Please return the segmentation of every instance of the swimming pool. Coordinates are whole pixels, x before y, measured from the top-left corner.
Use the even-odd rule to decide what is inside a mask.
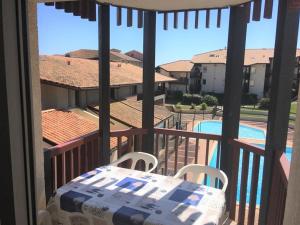
[[[261,157],[260,158],[259,176],[258,178],[256,202],[257,205],[260,205],[261,199],[262,180],[263,175],[264,159],[265,158]],[[253,154],[254,153],[250,153],[249,162],[249,169],[247,185],[246,203],[250,203],[250,193],[252,172]],[[238,203],[240,199],[240,189],[241,183],[242,163],[242,159],[243,151],[242,149],[240,153],[239,164],[238,181],[237,192],[237,196],[236,197]],[[214,151],[213,155],[210,162],[210,166],[215,167],[216,167],[217,163],[217,147]],[[290,147],[286,147],[286,155],[288,160],[291,161],[292,152],[292,148]],[[263,144],[258,144],[256,145],[265,149],[265,145]]]
[[[205,133],[212,134],[216,134],[221,135],[222,131],[222,122],[220,121],[202,121],[194,127],[194,132]],[[266,138],[265,133],[263,130],[254,128],[249,126],[244,125],[240,125],[239,130],[239,138],[259,139],[264,139]]]
[[[197,132],[221,135],[222,131],[222,121],[202,121],[194,127],[194,132]],[[239,138],[243,138],[256,139],[265,140],[266,138],[265,132],[263,130],[244,125],[240,125],[239,130]],[[261,197],[262,179],[263,175],[264,159],[265,158],[261,157],[260,162],[258,182],[257,187],[258,185],[256,201],[257,205],[260,205]],[[246,202],[249,203],[250,199],[250,193],[251,183],[252,171],[253,155],[254,154],[250,153],[249,162],[249,171],[248,176],[247,187]],[[238,183],[237,190],[237,202],[239,202],[240,198],[241,175],[242,169],[242,162],[243,150],[241,149],[239,163]],[[213,154],[209,164],[210,166],[215,167],[217,166],[217,146]],[[292,160],[291,159],[292,153],[292,148],[287,146],[285,155],[286,154],[288,161]],[[264,149],[265,149],[265,144],[254,144]],[[208,179],[208,185],[210,183]]]

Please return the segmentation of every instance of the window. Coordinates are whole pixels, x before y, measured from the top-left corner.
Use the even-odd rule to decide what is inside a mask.
[[[206,85],[206,79],[203,79],[202,81],[203,85]]]
[[[203,68],[203,73],[206,73],[207,71],[207,67],[205,65]]]

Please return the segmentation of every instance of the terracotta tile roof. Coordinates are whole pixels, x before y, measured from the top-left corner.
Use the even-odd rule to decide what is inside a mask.
[[[50,110],[42,111],[42,128],[43,138],[45,141],[55,145],[56,144],[61,144],[70,141],[98,130],[98,118],[91,114],[85,111],[80,109],[70,110],[63,110],[54,109]],[[112,130],[119,130],[128,129],[129,127],[116,121],[112,119],[110,125]],[[117,146],[117,138],[111,138],[110,143],[111,149]]]
[[[111,60],[116,59],[114,60],[118,61],[118,59],[122,61],[124,60],[125,61],[131,62],[129,61],[137,62],[141,62],[141,61],[135,58],[129,56],[120,52],[112,51],[110,52],[111,56]]]
[[[91,88],[98,89],[98,61],[94,60],[81,59],[75,58],[71,58],[60,56],[40,56],[40,77],[42,82],[46,82],[58,85],[62,85],[67,86],[73,88],[77,88],[84,89]],[[110,81],[112,87],[121,86],[126,86],[134,84],[142,84],[142,68],[128,63],[111,62],[111,76]],[[166,82],[175,81],[176,79],[171,78],[158,73],[155,73],[155,82]]]
[[[140,101],[128,100],[123,100],[125,101],[114,102],[110,104],[110,116],[114,119],[129,126],[136,128],[141,128],[142,126],[142,102]],[[173,115],[173,114],[163,107],[155,105],[154,107],[155,111],[154,125],[158,125],[159,123]],[[98,110],[100,108],[97,106],[93,106],[94,110]]]
[[[69,52],[64,55],[67,57],[75,58],[88,59],[98,59],[98,50],[86,49],[79,49],[81,50],[77,50]],[[110,52],[111,59],[112,61],[116,61],[121,60],[119,61],[124,61],[131,62],[129,61],[137,62],[141,62],[141,61],[135,58],[129,56],[125,54],[121,53],[121,51],[119,51],[112,49]]]
[[[192,69],[194,64],[189,60],[180,60],[176,61],[165,64],[160,65],[159,67],[169,72],[190,72]]]
[[[154,105],[154,113],[155,118],[156,118],[160,120],[164,120],[168,118],[173,115],[173,113],[166,109],[164,106]],[[127,99],[127,100],[122,101],[122,103],[134,108],[142,112],[142,101],[136,101],[131,99]]]
[[[66,57],[76,58],[87,59],[98,59],[98,52],[97,50],[85,49],[80,49],[78,50],[77,50],[66,53],[65,54]]]
[[[273,57],[274,53],[274,49],[246,49],[245,54],[244,66],[245,65],[262,64],[266,64],[270,62],[270,60],[269,59]],[[220,63],[224,64],[226,63],[227,51],[226,49],[219,49],[221,50],[217,50],[204,53],[196,55],[192,58],[192,62],[195,63]],[[298,49],[296,55],[296,56],[300,56],[300,49]]]
[[[132,50],[130,51],[125,53],[125,55],[127,55],[133,58],[135,58],[141,61],[143,61],[143,53],[140,52],[136,50]]]

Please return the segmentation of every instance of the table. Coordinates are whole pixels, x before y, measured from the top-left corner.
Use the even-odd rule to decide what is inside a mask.
[[[204,185],[200,185],[171,177],[111,166],[104,166],[96,169],[80,176],[58,189],[49,202],[47,209],[50,213],[54,224],[65,225],[160,225],[204,224],[207,225],[219,224],[220,219],[224,213],[225,205],[225,198],[224,194],[221,190],[210,187]]]

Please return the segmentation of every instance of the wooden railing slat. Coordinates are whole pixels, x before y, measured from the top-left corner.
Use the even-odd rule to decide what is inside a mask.
[[[232,180],[229,185],[230,189],[230,208],[229,217],[231,220],[235,220],[236,210],[236,194],[237,190],[238,172],[239,166],[240,148],[237,146],[233,146],[233,151],[232,166],[233,164],[232,171],[232,175],[231,180]]]
[[[208,165],[209,151],[209,147],[210,143],[208,138],[206,141],[206,146],[205,161],[205,165],[207,166]],[[207,175],[205,174],[204,184],[207,185]]]
[[[175,156],[173,157],[175,157],[174,164],[174,174],[176,174],[178,169],[177,165],[178,163],[178,144],[179,136],[175,136],[174,149]]]
[[[156,135],[155,142],[155,155],[158,160],[159,158],[159,134],[158,133],[154,134]],[[158,170],[158,169],[157,167],[155,170],[156,174]]]
[[[199,138],[196,138],[195,149],[195,164],[198,164],[198,157],[199,153],[198,155],[199,151]]]
[[[62,155],[62,183],[63,185],[66,184],[66,164],[65,166],[66,162],[66,157],[64,152]]]
[[[58,187],[57,182],[57,176],[58,178],[57,173],[57,158],[55,155],[53,158],[53,162],[52,160],[53,164],[52,168],[53,170],[53,176],[54,174],[53,179],[53,187],[54,191],[57,190],[57,185]]]
[[[189,131],[180,130],[172,129],[158,128],[154,128],[154,132],[157,133],[167,135],[167,134],[170,135],[186,137],[191,138],[207,139],[214,140],[221,140],[221,136],[220,135],[210,134],[200,133]]]
[[[70,173],[71,179],[74,179],[74,150],[70,152]]]
[[[253,225],[254,223],[255,218],[256,202],[257,193],[258,181],[259,174],[260,156],[255,154],[253,156],[252,173],[250,199],[248,215],[248,225]]]
[[[248,176],[249,164],[249,157],[250,153],[247,151],[243,151],[242,171],[241,177],[240,196],[239,214],[238,221],[239,224],[244,224],[245,216],[246,201],[247,187]]]
[[[84,155],[85,157],[84,158],[85,172],[89,171],[88,170],[88,147],[86,143],[85,148]]]
[[[184,160],[184,165],[187,165],[188,163],[188,157],[189,143],[189,139],[190,138],[186,137],[185,141],[185,145]]]
[[[78,156],[78,163],[77,161],[78,165],[77,167],[78,169],[78,177],[81,173],[81,145],[78,149],[78,154],[77,152]]]
[[[166,135],[166,139],[165,152],[165,175],[167,175],[168,167],[168,156],[169,142],[169,135]]]

